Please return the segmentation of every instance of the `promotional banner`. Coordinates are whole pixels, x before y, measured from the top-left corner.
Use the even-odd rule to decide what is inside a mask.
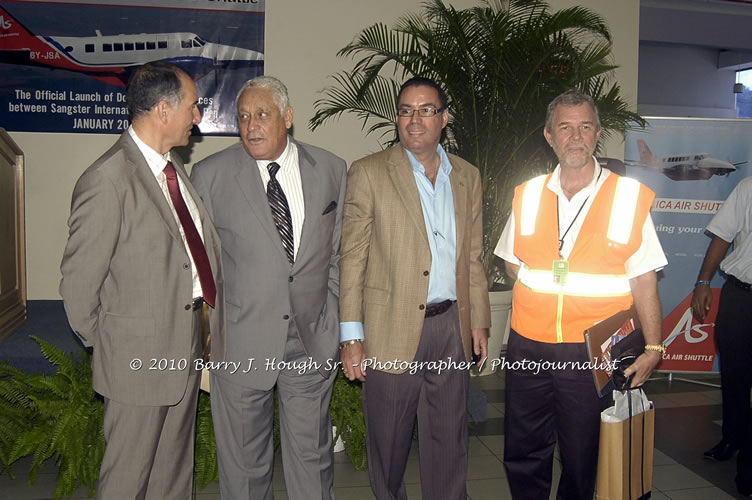
[[[250,78],[263,74],[264,62],[264,0],[103,0],[72,3],[62,0],[18,0],[0,2],[0,116],[0,124],[9,131],[46,132],[121,133],[129,124],[125,100],[125,85],[132,70],[145,62],[162,60],[178,65],[192,75],[198,88],[202,121],[196,132],[203,134],[236,134],[237,130],[234,107],[234,99],[241,85]]]
[[[702,324],[693,317],[691,309],[692,291],[711,237],[705,231],[706,226],[739,181],[749,175],[752,158],[752,121],[743,120],[648,118],[649,125],[645,130],[628,132],[625,144],[625,161],[628,176],[637,179],[655,191],[656,195],[652,210],[652,218],[669,264],[659,275],[659,290],[664,316],[663,326],[666,352],[658,369],[668,371],[702,372],[719,371],[714,338],[714,327],[723,277],[717,273],[711,283],[714,298],[712,307]]]

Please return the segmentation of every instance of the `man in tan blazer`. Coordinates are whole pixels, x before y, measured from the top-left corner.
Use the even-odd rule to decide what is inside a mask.
[[[363,380],[369,468],[372,487],[378,499],[406,499],[404,472],[417,416],[419,432],[422,491],[424,498],[466,499],[467,443],[466,402],[471,351],[485,360],[487,353],[487,328],[491,325],[487,284],[481,260],[482,222],[482,196],[479,171],[461,158],[445,153],[439,142],[448,120],[447,98],[440,86],[426,78],[413,78],[404,83],[398,96],[397,127],[400,144],[355,162],[350,169],[344,211],[340,284],[341,360],[347,378]]]
[[[104,434],[107,444],[100,471],[97,499],[189,499],[192,488],[194,433],[200,371],[194,370],[194,361],[201,356],[200,314],[202,301],[218,308],[212,311],[214,337],[222,339],[222,274],[219,238],[198,194],[193,188],[173,147],[187,144],[194,125],[200,122],[197,90],[192,78],[179,68],[168,63],[149,63],[137,69],[130,79],[126,93],[132,125],[115,144],[85,171],[75,186],[69,223],[70,233],[61,268],[63,276],[60,289],[71,326],[86,346],[93,347],[93,387],[105,399]]]

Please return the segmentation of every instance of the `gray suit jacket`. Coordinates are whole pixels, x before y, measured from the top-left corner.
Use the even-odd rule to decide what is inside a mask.
[[[320,372],[327,378],[331,373],[337,354],[339,335],[338,305],[340,244],[346,177],[346,164],[343,160],[320,148],[296,142],[298,148],[300,172],[305,206],[305,217],[298,253],[294,265],[290,266],[272,217],[265,189],[255,161],[239,143],[209,157],[193,166],[191,178],[215,223],[222,242],[222,257],[225,275],[226,319],[226,337],[218,339],[214,331],[223,331],[222,325],[212,323],[212,362],[229,361],[241,363],[241,368],[232,375],[227,368],[213,372],[245,387],[267,390],[276,383],[278,372],[266,368],[267,360],[283,360],[290,319],[294,321],[307,354],[318,364]],[[245,373],[250,359],[254,359],[251,370]]]
[[[93,346],[93,388],[105,397],[127,404],[150,405],[173,405],[180,401],[186,390],[189,371],[194,366],[191,357],[193,288],[189,257],[167,200],[136,144],[126,131],[114,145],[82,174],[74,190],[69,224],[70,232],[61,267],[63,276],[60,289],[71,326],[87,346]],[[222,317],[222,275],[219,238],[177,155],[173,155],[173,163],[180,178],[199,208],[206,248],[218,288],[217,308],[211,315]],[[161,359],[173,360],[174,370],[155,370]],[[143,364],[135,370],[131,363],[136,358]]]

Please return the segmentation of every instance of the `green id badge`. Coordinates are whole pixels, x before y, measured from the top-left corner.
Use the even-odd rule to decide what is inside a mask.
[[[564,260],[554,260],[553,263],[553,268],[552,270],[554,283],[562,285],[565,285],[566,283],[569,270],[569,266],[568,261]]]

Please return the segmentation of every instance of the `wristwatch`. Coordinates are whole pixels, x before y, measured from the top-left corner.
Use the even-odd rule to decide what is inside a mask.
[[[347,346],[354,345],[352,344],[358,343],[362,343],[362,340],[360,339],[352,339],[354,340],[345,341],[340,343],[339,348],[340,350]]]

